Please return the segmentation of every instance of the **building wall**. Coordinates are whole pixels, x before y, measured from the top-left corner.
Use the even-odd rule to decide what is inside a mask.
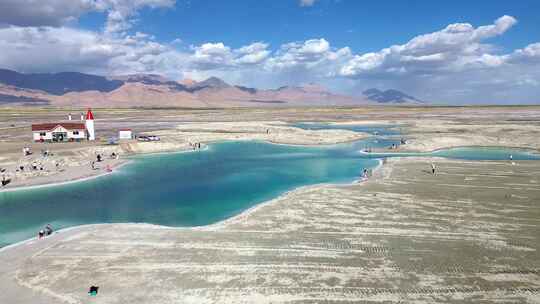
[[[41,138],[43,138],[43,140],[52,140],[52,132],[47,132],[33,131],[33,137],[34,141],[40,141]],[[45,136],[41,136],[40,133],[45,133]]]
[[[53,132],[66,132],[67,134],[67,139],[82,140],[86,139],[86,130],[67,130],[64,128],[57,128],[53,131],[33,131],[33,140],[36,141],[40,141],[40,139],[46,140],[47,141],[51,141],[53,138]],[[45,133],[45,136],[41,136],[40,133]],[[78,131],[78,134],[74,134],[75,131]]]
[[[128,130],[130,131],[125,130],[121,130],[120,132],[119,130],[119,139],[132,139],[132,131]]]
[[[74,131],[76,130],[71,131],[71,130],[67,132],[68,136],[68,138],[79,139],[86,139],[86,131],[84,130],[78,130],[78,134],[74,134]]]

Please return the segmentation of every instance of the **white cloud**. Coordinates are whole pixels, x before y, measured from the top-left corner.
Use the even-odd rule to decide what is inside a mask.
[[[107,33],[115,33],[122,32],[130,28],[133,22],[132,18],[136,15],[138,10],[144,7],[157,8],[172,8],[177,0],[96,0],[96,7],[102,10],[107,11],[108,15],[107,22],[105,29]]]
[[[0,66],[7,67],[22,71],[38,71],[45,72],[49,71],[82,70],[104,72],[104,65],[110,58],[124,54],[124,51],[113,44],[92,32],[63,28],[41,27],[9,27],[0,29],[0,47],[2,51],[0,55]]]
[[[269,45],[265,43],[261,42],[256,42],[249,45],[242,47],[235,51],[238,56],[235,60],[236,63],[241,64],[257,64],[262,62],[267,59],[271,52],[267,49]]]
[[[345,65],[340,70],[341,75],[350,77],[361,76],[367,73],[429,74],[442,71],[458,71],[473,67],[480,67],[484,62],[486,67],[497,65],[497,62],[502,63],[488,53],[492,49],[491,45],[483,43],[484,40],[503,34],[517,22],[515,18],[508,16],[503,16],[490,25],[474,28],[471,24],[463,23],[452,24],[440,31],[415,37],[405,44],[392,46],[379,51],[355,56]]]
[[[187,67],[187,59],[181,54],[160,43],[151,40],[152,36],[142,33],[137,33],[133,36],[115,37],[99,33],[64,27],[12,27],[0,28],[0,66],[24,72],[51,72],[74,71],[103,74],[118,74],[149,71],[169,74],[174,69]],[[162,64],[167,61],[169,65]]]
[[[505,56],[506,61],[511,64],[517,64],[524,63],[522,64],[533,63],[540,64],[540,42],[538,43],[534,43],[529,45],[522,49],[515,50],[511,55]]]
[[[452,24],[439,31],[415,37],[403,45],[394,45],[376,52],[355,55],[339,68],[339,74],[356,81],[351,87],[376,85],[387,87],[397,87],[428,100],[451,102],[457,101],[476,102],[540,102],[537,98],[540,89],[534,80],[540,78],[540,43],[534,43],[506,54],[501,54],[499,47],[489,44],[485,40],[504,34],[518,22],[514,17],[503,16],[490,25],[475,27],[467,23]],[[462,92],[457,95],[451,92]]]
[[[224,44],[220,42],[218,43],[206,43],[196,47],[193,47],[194,53],[191,57],[193,63],[197,68],[205,70],[223,68],[232,65],[232,55],[230,47],[224,45]]]
[[[350,54],[350,50],[346,48],[336,51],[331,50],[329,42],[323,38],[318,39],[312,39],[301,42],[293,42],[282,45],[279,51],[271,58],[267,62],[266,68],[272,70],[278,70],[300,68],[310,68],[336,60],[342,56],[346,56]]]
[[[136,16],[138,10],[144,7],[157,8],[172,8],[177,0],[38,0],[3,0],[0,3],[0,25],[31,26],[61,26],[71,21],[77,20],[80,16],[89,12],[103,12],[107,14],[107,21],[105,27],[105,31],[109,33],[116,33],[124,31],[130,28],[133,22],[133,17]]]
[[[97,9],[94,1],[88,0],[50,0],[46,1],[24,0],[2,0],[0,3],[0,25],[33,26],[59,26],[73,20],[86,13]]]
[[[305,7],[313,6],[315,2],[315,0],[300,0],[299,3],[300,6]]]

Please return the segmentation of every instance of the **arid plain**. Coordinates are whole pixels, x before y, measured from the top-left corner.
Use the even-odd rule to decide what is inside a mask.
[[[58,232],[43,240],[31,240],[0,250],[0,297],[10,303],[386,303],[540,303],[540,162],[534,161],[475,161],[436,159],[439,172],[434,176],[428,172],[432,158],[391,158],[366,182],[347,185],[316,185],[297,189],[221,223],[197,228],[173,228],[144,224],[107,224],[84,226]],[[99,170],[88,170],[90,160],[98,153],[119,153],[122,157],[110,165],[120,165],[127,154],[188,150],[197,142],[204,144],[220,140],[261,140],[283,144],[315,145],[344,142],[365,138],[367,134],[343,130],[303,130],[292,127],[287,123],[303,121],[345,124],[394,124],[408,141],[398,151],[426,151],[459,146],[489,146],[523,148],[540,151],[540,107],[385,107],[343,108],[219,109],[194,110],[186,109],[95,109],[97,134],[102,138],[114,136],[119,128],[132,128],[136,134],[159,134],[161,142],[127,142],[112,146],[104,140],[98,143],[30,144],[30,124],[34,122],[60,120],[66,116],[67,109],[0,109],[0,167],[10,168],[32,159],[21,159],[21,149],[27,144],[35,151],[49,149],[64,169],[35,176],[17,175],[10,187],[28,186],[66,181],[105,173]],[[100,285],[99,297],[89,298],[86,289],[93,283]]]

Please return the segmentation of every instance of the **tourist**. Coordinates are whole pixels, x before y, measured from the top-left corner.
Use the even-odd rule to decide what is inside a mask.
[[[52,226],[50,224],[47,224],[46,228],[45,226],[45,233],[47,236],[52,234],[53,232]]]
[[[2,176],[2,180],[1,182],[2,186],[6,186],[11,181],[10,179],[6,179],[5,175]]]
[[[101,154],[97,154],[97,162],[101,162],[102,158]]]
[[[512,165],[515,165],[515,162],[513,161],[513,157],[512,153],[509,157],[510,160]]]
[[[435,174],[436,168],[434,163],[431,163],[432,173],[433,174]]]
[[[32,153],[30,148],[25,146],[23,149],[23,155],[26,156],[31,155]]]
[[[40,230],[38,233],[38,239],[42,239],[43,238],[45,234],[43,230]]]
[[[91,163],[91,166],[92,170],[96,170],[95,163],[93,160]]]

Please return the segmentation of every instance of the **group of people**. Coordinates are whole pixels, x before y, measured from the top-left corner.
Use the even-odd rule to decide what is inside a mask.
[[[43,237],[48,236],[52,234],[53,232],[52,226],[49,224],[47,224],[46,227],[38,232],[38,239],[45,238]]]
[[[31,164],[30,162],[29,170],[32,171],[42,171],[44,170],[44,166],[42,162],[34,161]],[[24,164],[20,164],[16,170],[16,172],[24,172],[26,167],[25,166]]]
[[[193,150],[201,149],[201,144],[200,142],[196,143],[193,143],[189,142],[189,144],[192,148],[193,146]]]
[[[21,161],[14,169],[14,174],[21,173],[31,173],[36,171],[38,172],[47,171],[45,164],[47,163],[46,158],[53,155],[48,149],[41,150],[41,158],[31,159],[26,158],[33,154],[32,149],[27,146],[22,147],[23,157],[20,161]],[[0,173],[2,174],[1,181],[1,186],[5,186],[12,182],[12,176],[7,168],[0,168]],[[56,169],[59,170],[61,165],[59,162],[55,162]]]
[[[102,154],[100,153],[99,152],[96,156],[96,161],[91,161],[91,166],[92,170],[97,170],[100,168],[96,166],[96,162],[101,162],[104,160]],[[110,158],[113,159],[119,159],[119,154],[113,151],[110,155]],[[112,169],[110,165],[108,163],[106,166],[106,171],[108,172],[112,172]]]
[[[392,144],[389,148],[389,149],[394,150],[399,148],[399,145],[405,145],[407,142],[405,138],[401,138],[399,144],[392,143]]]

